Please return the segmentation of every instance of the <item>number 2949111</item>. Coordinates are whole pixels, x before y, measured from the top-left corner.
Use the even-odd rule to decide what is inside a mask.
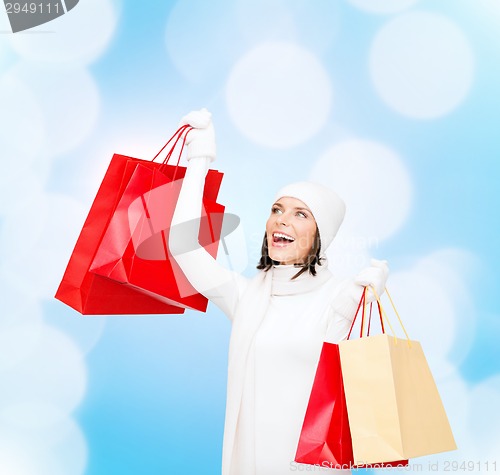
[[[4,3],[8,14],[18,14],[22,13],[41,14],[60,14],[60,7],[59,2],[49,3],[40,3],[30,2],[32,3],[24,2],[22,3],[17,2],[13,3]]]

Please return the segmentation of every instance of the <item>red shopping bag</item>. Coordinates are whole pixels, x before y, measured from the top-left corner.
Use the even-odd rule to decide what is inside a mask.
[[[164,164],[116,154],[112,158],[85,222],[55,296],[59,300],[85,315],[142,314],[180,314],[184,312],[184,308],[167,303],[148,294],[114,280],[92,273],[89,269],[115,210],[138,164],[151,169],[160,169]],[[210,170],[206,182],[211,184],[206,187],[207,198],[215,199],[219,189],[222,177],[221,173]],[[175,138],[178,139],[185,130],[184,126],[177,131],[167,145]]]
[[[168,249],[169,229],[186,170],[184,167],[166,165],[156,169],[137,164],[112,217],[90,268],[91,272],[120,282],[124,285],[149,294],[166,303],[199,310],[206,311],[207,299],[193,288],[171,255]],[[198,241],[215,259],[222,226],[224,207],[207,197],[216,198],[222,175],[212,171],[206,179],[201,219],[178,225],[187,227],[186,233],[192,233],[194,229],[199,229]]]
[[[353,450],[341,367],[341,363],[338,344],[324,342],[319,361],[299,440],[295,458],[295,462],[319,466],[326,468],[341,469],[362,468],[367,466],[354,463]],[[402,460],[377,464],[378,467],[399,467],[408,465],[408,460]],[[356,312],[356,317],[361,307],[363,308],[362,327],[365,319],[365,293],[363,293]]]
[[[295,458],[296,462],[332,468],[349,468],[353,460],[352,446],[344,392],[341,371],[338,345],[325,342],[322,349],[299,441]]]

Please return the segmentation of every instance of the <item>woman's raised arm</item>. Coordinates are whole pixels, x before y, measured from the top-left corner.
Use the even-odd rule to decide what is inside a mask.
[[[186,140],[188,165],[172,220],[169,238],[169,250],[193,287],[200,293],[212,301],[218,306],[231,318],[234,313],[239,297],[246,284],[246,279],[235,272],[230,271],[218,263],[198,242],[198,237],[203,200],[203,193],[206,175],[210,164],[215,158],[215,136],[210,113],[205,109],[188,114],[182,119],[181,124],[188,124],[194,127],[189,133]]]

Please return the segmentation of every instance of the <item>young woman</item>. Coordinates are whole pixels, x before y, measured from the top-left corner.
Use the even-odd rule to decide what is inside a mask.
[[[383,292],[388,273],[385,261],[375,261],[354,280],[338,281],[329,271],[324,253],[336,234],[344,218],[345,204],[334,192],[318,184],[302,182],[289,185],[278,192],[266,224],[259,270],[254,278],[248,279],[219,265],[198,243],[198,232],[186,234],[185,227],[175,225],[199,219],[205,178],[210,162],[215,159],[215,137],[210,113],[204,109],[187,114],[181,122],[196,127],[188,134],[187,147],[188,166],[174,215],[169,240],[170,251],[194,288],[220,307],[232,322],[229,353],[226,413],[223,449],[222,475],[285,475],[298,470],[294,457],[323,341],[337,342],[346,338],[363,286],[373,285],[379,295]]]

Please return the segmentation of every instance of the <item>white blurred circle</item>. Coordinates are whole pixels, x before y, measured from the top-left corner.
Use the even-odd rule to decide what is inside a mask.
[[[237,47],[238,29],[234,16],[234,4],[230,2],[215,0],[208,2],[197,2],[193,9],[193,2],[189,0],[178,0],[172,8],[169,14],[165,36],[166,49],[174,65],[183,76],[193,83],[204,83],[207,79],[219,74],[225,74],[231,63],[237,57],[235,51]],[[224,50],[224,54],[219,53]]]
[[[476,312],[471,303],[472,297],[467,281],[475,264],[474,257],[466,251],[458,249],[441,249],[420,259],[409,269],[399,272],[394,272],[389,275],[388,287],[411,339],[420,341],[431,368],[436,378],[446,378],[468,354],[474,341]],[[389,315],[393,315],[388,298],[384,297]],[[399,326],[397,320],[393,317],[395,324]]]
[[[7,212],[0,229],[0,255],[2,258],[0,261],[0,267],[4,272],[7,267],[9,262],[14,262],[25,258],[26,254],[33,253],[37,243],[43,231],[48,214],[48,200],[45,194],[41,193],[32,196],[32,200],[28,201],[23,208],[14,207]],[[18,282],[15,284],[19,287],[21,284]],[[28,289],[26,293],[30,293]]]
[[[10,330],[18,325],[35,324],[40,324],[42,317],[42,308],[39,300],[28,292],[23,284],[17,286],[12,282],[0,275],[0,333]]]
[[[2,149],[0,156],[0,162],[2,169],[0,176],[0,195],[2,199],[2,208],[13,201],[19,199],[18,195],[5,196],[4,187],[23,180],[23,175],[32,165],[44,145],[46,131],[42,109],[36,96],[30,88],[20,82],[12,75],[7,72],[0,77],[0,102],[1,106],[0,123],[0,141]]]
[[[46,313],[50,315],[50,320],[51,324],[72,338],[82,352],[85,354],[89,353],[96,345],[100,339],[109,320],[106,318],[95,317],[91,318],[84,318],[80,315],[76,314],[72,308],[60,304],[60,311],[48,310]]]
[[[0,235],[0,256],[2,260],[2,274],[13,282],[23,286],[34,296],[51,299],[55,292],[63,274],[72,251],[82,227],[87,211],[82,204],[65,195],[52,193],[39,196],[37,202],[31,204],[16,214],[9,214],[5,219],[4,226]]]
[[[38,300],[28,293],[22,284],[17,287],[11,282],[1,277],[0,278],[0,371],[11,369],[28,357],[39,343],[43,321],[41,304]]]
[[[2,387],[0,394],[0,407],[24,403],[44,403],[56,406],[62,413],[69,414],[79,405],[85,393],[87,381],[87,372],[82,353],[71,340],[63,333],[48,326],[44,325],[40,328],[40,334],[37,343],[29,354],[13,368],[0,372]]]
[[[399,314],[409,335],[410,339],[419,341],[427,358],[430,367],[436,377],[444,376],[442,371],[451,369],[451,365],[440,365],[441,361],[445,360],[455,338],[455,323],[453,303],[449,296],[443,288],[440,281],[435,279],[432,274],[414,268],[408,271],[391,273],[388,286]],[[384,299],[384,307],[394,329],[404,338],[400,325],[394,312],[390,305],[389,301]]]
[[[9,261],[15,261],[23,258],[25,254],[32,252],[37,242],[41,237],[49,211],[47,196],[43,193],[31,195],[31,200],[27,201],[24,207],[13,207],[9,209],[3,221],[0,230],[0,268],[5,267]]]
[[[369,265],[372,248],[378,245],[377,239],[373,242],[369,239],[354,235],[346,232],[342,227],[327,251],[328,265],[330,269],[335,276],[341,278],[347,278],[355,276],[360,270]]]
[[[292,9],[293,9],[293,2],[281,0],[276,0],[272,2],[267,2],[264,0],[240,0],[236,2],[237,6],[237,19],[240,32],[250,41],[254,42],[257,37],[261,41],[272,41],[279,38],[282,41],[293,41],[297,39],[297,26]],[[265,11],[265,16],[261,13]]]
[[[4,428],[14,429],[24,431],[44,431],[48,428],[51,428],[67,418],[67,415],[55,406],[46,403],[34,402],[26,403],[15,403],[0,409],[0,419]],[[45,437],[43,442],[49,444],[53,444]]]
[[[375,0],[377,1],[369,0],[348,0],[351,4],[360,9],[368,12],[375,13],[385,14],[398,12],[409,8],[415,5],[419,0]]]
[[[0,72],[1,74],[4,64],[7,54],[6,43],[4,42],[0,42]],[[2,30],[1,25],[1,21],[0,24],[0,30]]]
[[[11,441],[9,436],[10,434],[3,435],[0,428],[0,466],[5,474],[12,475],[38,475],[36,461],[32,460],[28,452]]]
[[[469,435],[467,423],[467,417],[469,410],[469,390],[467,385],[456,368],[449,370],[445,378],[441,378],[439,374],[433,374],[434,378],[454,436],[459,447],[462,448],[459,442],[459,438],[462,439],[465,435]]]
[[[317,52],[327,50],[332,44],[340,29],[340,3],[329,0],[315,0],[313,9],[309,0],[275,0],[271,2],[264,0],[239,0],[235,2],[237,22],[239,34],[245,38],[247,44],[253,44],[257,38],[261,41],[285,41],[298,42],[302,45]]]
[[[19,169],[18,173],[11,169],[17,176],[5,183],[0,188],[0,215],[15,213],[28,206],[30,202],[36,201],[36,197],[41,195],[47,178],[46,173],[37,173],[31,168],[26,170]]]
[[[41,322],[30,324],[21,324],[2,331],[0,334],[0,371],[7,370],[15,367],[24,360],[31,354],[38,343],[40,338],[42,325]]]
[[[498,429],[500,422],[500,413],[498,410],[498,403],[500,400],[500,375],[496,374],[473,387],[470,394],[468,425],[469,430],[475,435],[477,445],[481,448],[482,455],[489,455],[493,453],[492,449],[496,448],[500,443]]]
[[[346,215],[342,230],[353,239],[365,239],[371,248],[376,248],[379,240],[394,234],[406,220],[410,210],[412,194],[412,184],[405,166],[396,153],[387,147],[375,142],[360,140],[349,140],[339,143],[328,149],[313,166],[309,177],[311,181],[319,182],[335,190],[346,203]]]
[[[5,32],[3,31],[10,32],[11,30],[10,24],[9,22],[8,15],[3,13],[2,8],[0,15],[0,31]],[[0,47],[1,49],[1,45],[5,42],[0,42]]]
[[[268,42],[257,46],[241,58],[234,66],[227,82],[226,98],[229,114],[240,131],[250,139],[261,145],[274,148],[289,148],[304,142],[313,136],[324,126],[331,108],[332,92],[328,74],[315,56],[305,49],[292,43],[278,42]]]
[[[2,426],[0,438],[0,455],[2,451],[15,465],[19,456],[30,461],[30,465],[22,467],[25,471],[19,473],[30,475],[52,475],[83,474],[87,464],[88,452],[86,441],[82,432],[74,420],[59,411],[56,407],[46,404],[17,404],[5,408],[0,415]],[[3,443],[2,439],[9,441]]]
[[[100,106],[100,98],[98,89],[94,79],[85,67],[74,65],[46,65],[24,61],[13,67],[9,73],[15,82],[23,84],[34,93],[43,115],[46,135],[45,140],[45,151],[51,155],[61,154],[74,148],[82,142],[94,128],[98,118]]]
[[[399,16],[382,27],[373,41],[370,53],[370,71],[376,90],[386,104],[402,115],[419,119],[432,119],[449,113],[461,103],[469,92],[472,83],[474,71],[474,56],[468,40],[463,33],[452,21],[441,15],[423,12],[415,12]]]
[[[116,29],[117,20],[116,2],[109,0],[81,0],[73,9],[56,19],[41,25],[31,31],[45,32],[41,34],[14,34],[8,36],[12,47],[19,55],[27,59],[56,63],[66,63],[70,60],[87,64],[95,60],[105,52]]]
[[[477,315],[478,313],[475,307],[470,285],[470,279],[475,280],[480,274],[478,259],[472,252],[459,248],[444,248],[435,251],[421,259],[416,266],[416,270],[432,275],[434,280],[439,282],[441,287],[445,290],[453,308],[455,335],[453,343],[447,354],[447,360],[458,366],[468,354],[475,340]]]

